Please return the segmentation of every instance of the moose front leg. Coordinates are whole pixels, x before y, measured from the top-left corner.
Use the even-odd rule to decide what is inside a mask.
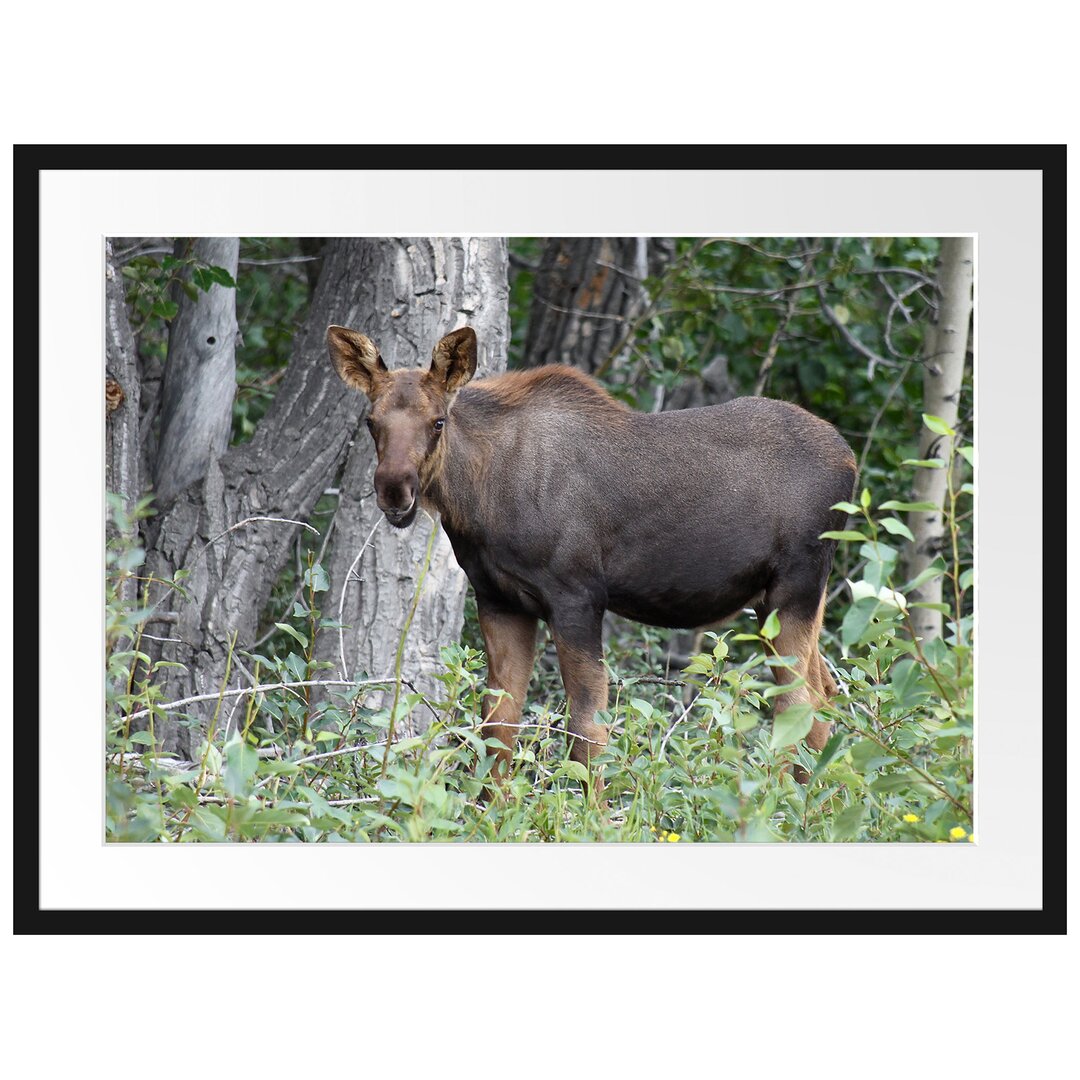
[[[485,696],[482,706],[482,737],[498,739],[504,746],[494,750],[496,760],[493,772],[500,780],[508,774],[513,755],[512,751],[533,667],[538,621],[535,617],[478,607],[478,619],[485,644],[488,661],[487,688],[506,692],[501,697]]]
[[[608,730],[594,720],[597,710],[607,708],[608,682],[602,659],[601,621],[603,612],[589,614],[586,619],[570,621],[569,625],[553,623],[552,632],[556,644],[561,674],[570,704],[570,757],[590,768],[592,759],[607,744]],[[602,779],[598,774],[592,782],[597,793],[603,789]]]

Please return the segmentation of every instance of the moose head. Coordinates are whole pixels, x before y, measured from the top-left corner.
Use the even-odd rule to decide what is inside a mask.
[[[471,327],[464,327],[445,335],[434,348],[429,369],[389,371],[376,346],[365,334],[332,324],[326,333],[330,357],[342,381],[367,395],[372,407],[365,422],[375,442],[378,462],[374,477],[377,504],[391,524],[401,529],[411,525],[419,508],[421,490],[439,466],[447,427],[451,422],[451,409],[458,390],[472,378],[477,364],[477,336]]]

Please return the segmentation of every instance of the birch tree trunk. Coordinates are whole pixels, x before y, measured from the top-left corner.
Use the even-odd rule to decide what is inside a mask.
[[[942,239],[939,278],[940,307],[938,319],[927,344],[923,388],[923,412],[940,418],[955,429],[966,354],[972,307],[973,261],[973,242],[969,236]],[[942,512],[917,512],[909,514],[909,526],[914,537],[909,564],[909,576],[914,577],[927,567],[942,551],[945,539],[945,528]],[[947,469],[918,468],[914,485],[914,500],[931,502],[940,507],[945,502],[947,487]],[[943,625],[942,613],[931,609],[917,608],[912,610],[914,633],[925,640],[941,636]],[[948,458],[947,439],[924,428],[922,433],[919,458]],[[942,579],[940,575],[912,593],[908,599],[936,603],[942,601]]]
[[[232,405],[236,390],[235,350],[237,334],[236,289],[213,284],[207,292],[199,291],[195,300],[177,289],[178,311],[170,324],[168,353],[162,386],[160,428],[154,471],[154,484],[159,506],[169,502],[181,489],[205,476],[209,462],[221,456],[228,446],[232,427]],[[238,265],[239,239],[206,237],[177,241],[177,257],[193,257],[205,265],[224,267],[235,280]]]
[[[142,491],[140,436],[140,376],[137,350],[126,311],[123,281],[119,267],[115,262],[112,242],[106,240],[106,307],[105,311],[106,359],[105,398],[106,424],[106,490],[121,496],[126,511],[130,513]],[[135,583],[129,580],[124,584],[128,594]],[[107,534],[112,535],[112,523],[108,521]]]
[[[524,353],[525,366],[559,363],[571,364],[593,375],[624,359],[632,321],[645,310],[649,298],[641,283],[645,277],[659,274],[674,252],[672,241],[642,237],[556,237],[546,240],[536,275]]]
[[[509,339],[508,302],[508,245],[504,238],[372,239],[373,263],[380,269],[361,280],[352,313],[338,323],[361,330],[376,342],[389,369],[428,366],[434,344],[448,332],[469,324],[478,336],[477,379],[504,370]],[[361,427],[351,443],[341,481],[331,555],[327,565],[331,584],[327,606],[336,619],[344,588],[345,662],[349,677],[382,677],[394,672],[396,652],[412,603],[433,525],[424,513],[408,531],[388,527],[377,507],[373,489],[374,443]],[[402,673],[421,693],[438,694],[439,647],[460,637],[468,581],[454,559],[448,539],[440,529],[403,653]],[[342,668],[338,634],[321,637],[316,655]],[[401,732],[419,730],[426,718],[418,709]],[[366,398],[349,390],[349,399],[366,412]],[[349,573],[374,525],[376,530],[349,578]]]
[[[168,580],[181,568],[190,574],[182,583],[188,598],[153,584],[149,599],[161,621],[150,633],[175,640],[147,645],[151,657],[181,663],[185,668],[163,668],[157,675],[166,701],[221,689],[234,633],[236,654],[254,644],[260,614],[292,549],[298,526],[290,522],[307,520],[317,500],[338,471],[359,412],[357,403],[350,401],[326,357],[325,326],[353,314],[352,298],[371,261],[366,240],[342,240],[331,246],[306,322],[294,340],[293,353],[281,386],[251,441],[209,461],[203,479],[184,488],[147,529],[147,572]],[[165,749],[192,759],[214,709],[212,704],[191,706],[191,720],[156,724]],[[233,685],[244,680],[243,669],[232,663]]]
[[[208,459],[204,477],[185,486],[147,529],[147,573],[167,580],[183,568],[186,598],[156,583],[148,596],[158,620],[149,633],[172,640],[145,643],[150,657],[183,664],[154,674],[166,701],[219,691],[233,652],[231,686],[249,684],[250,669],[240,653],[254,644],[260,615],[293,548],[298,522],[307,522],[318,499],[347,465],[340,485],[344,496],[335,519],[335,548],[353,551],[331,562],[331,592],[325,595],[336,599],[360,532],[370,527],[375,501],[362,499],[371,486],[373,450],[365,432],[356,435],[365,400],[342,384],[327,356],[325,329],[332,323],[362,328],[378,340],[388,364],[425,363],[440,333],[469,321],[485,341],[480,363],[490,370],[504,364],[507,336],[506,241],[342,239],[329,241],[306,321],[294,340],[292,357],[276,396],[250,442]],[[387,637],[396,651],[405,597],[411,602],[417,551],[423,552],[428,534],[415,525],[410,535],[378,535],[362,570],[371,587],[346,594],[354,605],[345,616],[354,628],[347,642],[349,675],[383,665],[378,675],[387,675]],[[417,679],[421,664],[437,664],[438,647],[459,634],[466,582],[446,551],[436,550],[425,600],[413,623],[403,676]],[[189,719],[157,720],[154,730],[166,750],[192,760],[216,706],[212,701],[190,705]],[[328,614],[336,614],[334,603],[325,601]],[[217,723],[227,723],[227,705]]]

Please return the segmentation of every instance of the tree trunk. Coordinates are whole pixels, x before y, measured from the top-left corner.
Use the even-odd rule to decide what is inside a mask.
[[[177,289],[178,311],[170,324],[168,353],[162,387],[160,429],[154,472],[154,484],[159,506],[167,504],[178,492],[205,475],[210,461],[221,456],[228,446],[232,427],[232,406],[236,391],[235,351],[237,334],[236,289],[213,284],[207,292],[199,291],[195,301]],[[177,241],[176,257],[193,257],[201,263],[225,268],[235,280],[239,250],[239,238],[209,238]]]
[[[594,375],[619,362],[628,354],[628,339],[633,322],[646,308],[649,298],[642,284],[644,277],[658,275],[671,258],[674,243],[663,239],[639,237],[554,237],[546,241],[536,275],[523,360],[528,367],[552,363],[568,363]]]
[[[925,413],[939,417],[955,430],[967,348],[968,332],[972,309],[973,243],[969,236],[942,239],[939,278],[940,309],[936,326],[929,336],[924,366],[923,407]],[[909,526],[915,539],[910,549],[909,576],[913,577],[923,571],[941,552],[946,538],[942,512],[911,512]],[[914,484],[914,500],[931,502],[940,507],[947,497],[947,469],[918,468]],[[922,639],[942,636],[942,614],[931,609],[917,608],[912,611],[914,631]],[[923,428],[919,458],[948,458],[947,438]],[[910,596],[910,600],[938,603],[942,602],[942,577],[928,582]]]
[[[357,318],[342,324],[362,330],[377,344],[389,369],[428,366],[432,347],[445,334],[467,323],[477,331],[478,345],[477,378],[504,370],[509,338],[508,307],[508,246],[502,238],[372,240],[377,268],[360,283]],[[342,479],[328,569],[331,583],[326,608],[337,619],[343,586],[345,591],[342,619],[350,628],[344,632],[348,676],[381,677],[394,672],[396,651],[409,612],[433,523],[421,513],[412,529],[396,531],[382,519],[373,492],[374,446],[362,428],[351,444]],[[402,673],[423,693],[438,694],[439,647],[460,637],[467,581],[455,560],[446,535],[440,530],[403,654]],[[342,666],[337,633],[321,636],[318,657]],[[348,573],[376,521],[378,526],[346,586]],[[425,721],[419,709],[410,720],[414,731]],[[360,394],[350,393],[357,405],[367,404]]]
[[[130,514],[142,491],[140,440],[140,388],[138,356],[125,305],[123,279],[115,260],[112,241],[106,240],[106,369],[105,392],[106,428],[106,490],[121,496],[126,511]],[[110,519],[107,524],[107,535],[112,535],[112,524]]]
[[[351,514],[370,485],[372,447],[365,433],[355,439],[364,399],[341,383],[327,356],[325,330],[332,323],[362,328],[378,340],[388,364],[425,360],[441,329],[469,320],[487,341],[480,361],[490,368],[503,361],[507,337],[506,246],[503,240],[400,241],[377,239],[343,239],[329,242],[307,319],[295,339],[292,358],[274,400],[251,441],[209,461],[203,482],[187,485],[148,530],[147,571],[167,579],[182,567],[190,573],[182,583],[188,599],[154,585],[150,596],[167,632],[150,627],[150,633],[179,640],[147,644],[152,657],[182,663],[186,669],[163,668],[155,675],[167,701],[219,690],[223,684],[231,638],[236,635],[235,659],[250,667],[239,652],[255,642],[259,617],[290,554],[298,527],[280,519],[307,520],[323,491],[332,484],[352,444],[335,531],[335,547],[352,547],[361,526]],[[399,630],[394,607],[398,593],[412,595],[414,567],[409,553],[398,565],[390,542],[422,547],[427,537],[417,528],[411,538],[380,536],[369,553],[378,569],[374,588],[364,591],[362,616],[378,635],[390,626],[395,650]],[[418,613],[409,638],[433,653],[459,631],[464,584],[459,576],[439,585],[446,557],[434,560],[429,605]],[[190,706],[191,721],[157,722],[156,731],[166,750],[193,759],[216,703]],[[381,642],[362,643],[355,632],[348,640],[350,676],[384,658],[370,656]],[[335,615],[342,574],[340,559],[333,573],[326,613]],[[231,683],[248,683],[247,675],[233,662]],[[405,678],[417,673],[410,653]],[[352,486],[356,476],[366,479],[368,488]],[[359,626],[361,612],[345,616]]]

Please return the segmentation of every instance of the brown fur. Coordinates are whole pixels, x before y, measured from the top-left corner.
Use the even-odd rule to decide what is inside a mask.
[[[782,630],[773,644],[778,654],[795,657],[794,671],[776,670],[780,683],[806,682],[776,696],[778,710],[802,702],[823,705],[836,690],[818,649],[826,583],[836,542],[818,540],[820,532],[841,528],[847,516],[829,507],[852,496],[855,457],[833,427],[791,403],[744,397],[721,405],[648,415],[629,409],[576,369],[554,366],[499,375],[468,385],[476,363],[476,337],[468,327],[455,331],[435,345],[429,370],[387,372],[373,343],[355,332],[333,326],[328,333],[331,355],[343,380],[368,394],[373,406],[369,420],[378,455],[375,483],[378,504],[395,527],[409,526],[421,504],[440,514],[458,560],[473,586],[489,661],[489,687],[505,690],[510,697],[484,705],[484,730],[507,747],[497,753],[497,774],[505,774],[529,679],[538,618],[550,625],[570,705],[571,755],[588,765],[608,736],[593,717],[608,701],[600,632],[605,609],[654,626],[698,627],[753,606],[761,619],[778,610]],[[818,751],[828,738],[829,725],[816,719],[806,742]]]

